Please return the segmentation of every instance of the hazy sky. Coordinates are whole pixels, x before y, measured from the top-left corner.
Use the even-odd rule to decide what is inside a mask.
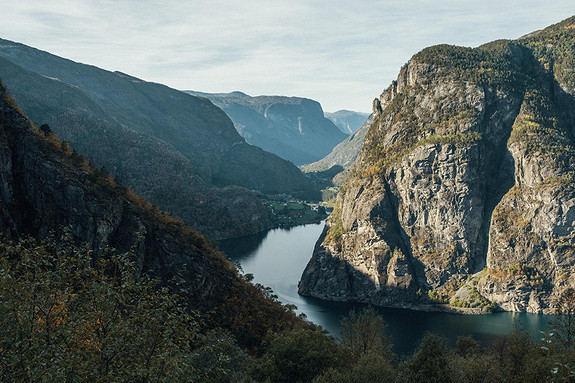
[[[400,68],[411,56],[426,46],[441,43],[474,46],[500,38],[512,39],[575,15],[575,0],[341,0],[322,1],[316,0],[74,0],[5,0],[0,13],[0,37],[20,42],[73,60],[98,66],[110,70],[118,70],[149,81],[163,83],[175,88],[212,92],[225,92],[240,90],[251,95],[283,95],[308,97],[321,102],[325,111],[348,109],[369,112],[373,100],[395,79]]]

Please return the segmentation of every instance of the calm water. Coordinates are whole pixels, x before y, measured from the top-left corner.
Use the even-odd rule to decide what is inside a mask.
[[[360,310],[364,305],[325,301],[302,297],[297,294],[297,284],[305,267],[311,256],[315,243],[322,231],[324,223],[320,224],[312,224],[285,229],[276,229],[268,232],[246,237],[221,241],[220,247],[232,261],[239,262],[244,272],[253,274],[255,282],[271,287],[282,302],[296,305],[299,312],[305,313],[310,321],[320,325],[338,337],[341,319],[353,308]],[[546,329],[550,316],[521,313],[500,313],[472,316],[442,313],[430,313],[401,309],[393,309],[379,308],[378,311],[387,324],[388,333],[392,335],[396,353],[404,355],[412,352],[426,332],[431,331],[446,337],[453,346],[459,335],[470,335],[488,345],[498,336],[512,331],[515,321],[535,336]]]

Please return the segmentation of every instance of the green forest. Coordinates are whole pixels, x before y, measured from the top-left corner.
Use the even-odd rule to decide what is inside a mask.
[[[211,325],[210,313],[190,310],[174,287],[163,287],[148,275],[139,275],[131,253],[120,254],[107,248],[104,255],[95,259],[88,246],[76,246],[65,230],[59,236],[53,235],[40,242],[30,238],[15,240],[5,237],[0,241],[0,382],[373,382],[517,382],[572,381],[575,377],[575,293],[571,290],[561,298],[561,306],[567,314],[556,318],[545,334],[530,334],[517,326],[512,333],[498,339],[487,348],[470,337],[459,337],[455,348],[448,347],[445,339],[430,333],[423,338],[416,351],[410,356],[394,355],[392,340],[381,317],[370,307],[358,313],[352,311],[343,321],[340,337],[336,338],[302,318],[286,321],[284,330],[270,331],[262,335],[260,344],[251,347],[221,328]],[[274,300],[273,291],[260,285],[263,293]]]

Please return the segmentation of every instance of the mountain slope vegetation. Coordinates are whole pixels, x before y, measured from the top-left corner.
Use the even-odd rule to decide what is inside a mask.
[[[147,284],[146,277],[153,278],[154,283],[180,295],[187,310],[198,310],[203,315],[204,328],[224,328],[235,336],[243,347],[256,351],[268,330],[286,328],[298,323],[295,315],[278,303],[268,299],[267,292],[247,283],[225,256],[211,247],[203,236],[117,183],[109,176],[90,167],[83,158],[52,136],[47,137],[32,125],[0,84],[0,196],[0,230],[3,234],[1,252],[15,267],[14,278],[21,272],[29,272],[25,257],[46,257],[46,262],[31,258],[29,267],[43,273],[58,273],[58,267],[67,268],[58,278],[67,279],[66,272],[75,272],[74,262],[90,265],[107,260],[114,263],[103,270],[112,274],[121,273],[117,268],[127,267],[124,277],[137,278],[142,283]],[[24,238],[24,242],[15,243],[8,237]],[[78,265],[78,273],[91,272],[82,266]],[[55,286],[53,294],[66,294]],[[1,278],[10,278],[10,274],[3,274]],[[2,263],[2,267],[12,267]]]

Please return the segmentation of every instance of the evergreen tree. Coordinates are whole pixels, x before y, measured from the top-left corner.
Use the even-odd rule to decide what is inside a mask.
[[[48,137],[52,131],[49,125],[47,124],[42,124],[39,129],[43,132],[45,137]]]

